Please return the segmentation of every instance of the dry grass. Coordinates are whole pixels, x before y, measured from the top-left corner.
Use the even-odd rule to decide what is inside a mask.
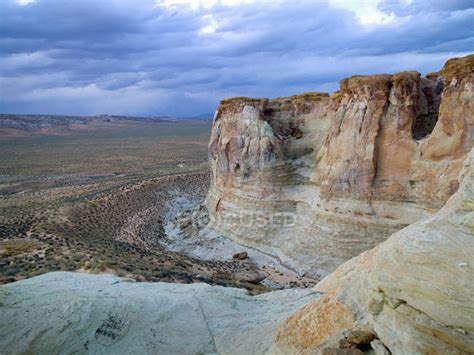
[[[0,254],[4,258],[6,258],[18,255],[23,254],[36,250],[39,244],[21,240],[17,240],[15,241],[6,241],[0,242]]]

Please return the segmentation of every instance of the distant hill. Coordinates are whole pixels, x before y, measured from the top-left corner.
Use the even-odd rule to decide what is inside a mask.
[[[214,114],[212,113],[204,113],[196,116],[190,117],[187,119],[202,120],[207,120],[211,121],[213,118]]]
[[[29,134],[63,134],[78,130],[91,130],[110,127],[127,125],[139,123],[168,122],[180,122],[188,120],[199,120],[201,121],[210,120],[209,115],[201,115],[194,117],[185,118],[165,117],[136,117],[104,114],[93,116],[44,115],[40,114],[0,114],[0,135],[5,136],[11,135],[15,136]]]

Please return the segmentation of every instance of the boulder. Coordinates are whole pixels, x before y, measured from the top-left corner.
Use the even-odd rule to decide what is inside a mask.
[[[180,229],[184,230],[192,225],[192,221],[191,217],[184,217],[178,221]]]
[[[240,260],[244,260],[248,258],[248,253],[244,251],[245,252],[240,252],[233,255],[233,259]]]

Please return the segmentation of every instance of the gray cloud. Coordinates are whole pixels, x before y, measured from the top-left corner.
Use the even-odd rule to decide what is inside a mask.
[[[424,73],[439,69],[447,58],[467,54],[474,48],[474,7],[467,1],[389,1],[380,3],[378,9],[391,18],[390,22],[362,24],[354,12],[326,1],[257,2],[232,7],[220,5],[209,8],[165,8],[152,1],[39,0],[24,6],[10,0],[4,0],[0,6],[0,76],[0,112],[83,114],[106,113],[140,115],[195,115],[205,112],[212,112],[220,99],[236,95],[275,97],[305,91],[336,91],[339,79],[356,74],[366,74],[414,69]]]

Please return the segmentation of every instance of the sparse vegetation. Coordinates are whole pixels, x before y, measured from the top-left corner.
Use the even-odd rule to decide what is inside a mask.
[[[111,272],[143,281],[195,282],[208,273],[208,282],[225,285],[243,286],[258,290],[259,286],[243,284],[221,276],[216,270],[239,267],[231,263],[198,261],[164,250],[157,241],[164,235],[161,217],[164,205],[176,189],[203,196],[208,188],[207,161],[207,145],[210,128],[208,122],[189,121],[185,123],[169,122],[139,122],[131,126],[111,126],[106,130],[77,132],[66,135],[41,135],[1,138],[0,148],[0,282],[5,283],[51,271]]]

